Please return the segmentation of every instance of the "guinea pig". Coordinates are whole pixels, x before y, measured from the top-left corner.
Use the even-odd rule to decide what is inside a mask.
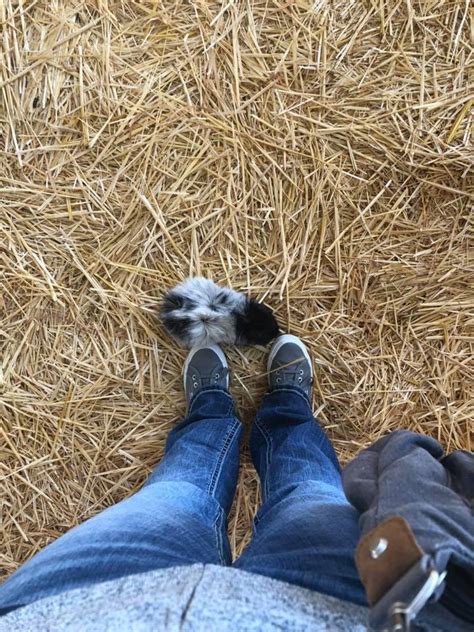
[[[279,327],[271,309],[259,302],[229,288],[218,286],[213,281],[200,277],[194,277],[188,279],[171,289],[165,296],[160,307],[160,318],[167,331],[180,343],[186,347],[204,346],[221,343],[245,345],[266,345],[279,334]]]

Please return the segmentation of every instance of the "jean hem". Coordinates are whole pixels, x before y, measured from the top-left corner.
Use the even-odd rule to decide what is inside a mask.
[[[303,399],[308,405],[311,409],[311,402],[308,396],[304,390],[299,387],[295,385],[289,385],[285,386],[280,386],[274,388],[266,394],[266,398],[276,393],[288,392],[297,395]]]
[[[198,392],[194,394],[189,404],[188,409],[188,415],[191,414],[196,403],[202,395],[213,393],[217,393],[224,394],[228,399],[230,404],[234,407],[234,401],[232,396],[229,391],[225,387],[213,386],[207,386],[201,388]]]

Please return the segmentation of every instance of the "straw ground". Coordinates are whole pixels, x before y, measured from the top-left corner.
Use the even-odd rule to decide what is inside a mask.
[[[186,351],[177,348],[156,322],[151,309],[166,288],[188,275],[203,274],[265,301],[275,309],[282,326],[306,340],[318,371],[313,403],[343,462],[386,432],[402,427],[430,434],[448,449],[471,448],[473,281],[467,247],[473,198],[472,159],[473,53],[467,0],[232,0],[228,2],[169,0],[33,0],[4,0],[0,5],[2,54],[0,60],[0,236],[1,292],[0,460],[2,513],[0,563],[5,576],[60,533],[136,490],[162,454],[165,437],[184,411],[180,372]],[[228,349],[235,397],[247,426],[265,389],[265,349]],[[258,499],[256,475],[244,450],[241,476],[229,532],[236,553],[245,545]]]

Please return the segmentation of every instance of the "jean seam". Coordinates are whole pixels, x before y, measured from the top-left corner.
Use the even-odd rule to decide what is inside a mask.
[[[216,518],[213,525],[215,536],[216,542],[216,546],[221,564],[225,567],[227,564],[225,559],[222,533],[222,524],[224,516],[224,510],[219,506]]]
[[[255,419],[254,423],[263,436],[265,440],[266,445],[265,456],[265,478],[263,482],[263,496],[264,494],[263,503],[267,499],[269,494],[268,483],[268,470],[270,465],[271,457],[273,450],[273,443],[272,438],[265,426],[261,424],[258,415]]]
[[[213,497],[222,468],[223,462],[236,435],[236,432],[240,425],[240,421],[235,420],[228,430],[225,436],[222,448],[220,450],[216,465],[213,472],[208,486],[207,493],[212,497]]]
[[[231,399],[229,403],[229,406],[226,412],[226,417],[232,416],[234,415],[234,403],[232,399]]]

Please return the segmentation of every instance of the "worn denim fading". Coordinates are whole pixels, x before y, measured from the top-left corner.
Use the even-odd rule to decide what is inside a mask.
[[[227,565],[232,563],[227,531],[227,519],[237,483],[242,428],[229,393],[219,388],[205,388],[193,400],[187,417],[169,435],[163,459],[140,491],[68,532],[28,561],[0,587],[0,613],[54,594],[124,576],[157,569],[197,563]],[[262,482],[263,504],[255,519],[253,539],[241,557],[234,564],[236,568],[286,581],[364,605],[365,595],[352,559],[359,535],[357,514],[345,498],[337,459],[329,441],[313,417],[305,394],[296,387],[280,389],[266,396],[253,426],[250,441],[252,456]]]

